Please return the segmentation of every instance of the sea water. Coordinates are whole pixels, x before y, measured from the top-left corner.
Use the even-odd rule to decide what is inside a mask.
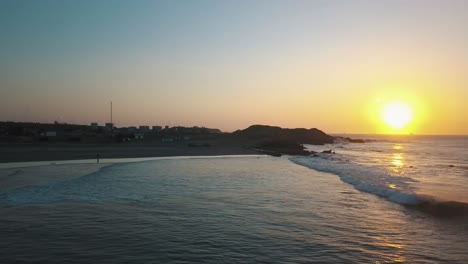
[[[94,173],[70,180],[0,191],[0,263],[25,262],[58,263],[374,263],[468,263],[468,219],[462,215],[440,216],[387,197],[366,187],[359,187],[359,180],[365,185],[391,182],[411,198],[415,189],[402,184],[415,185],[424,175],[386,174],[374,167],[374,163],[363,160],[355,164],[350,157],[359,148],[371,148],[372,144],[362,145],[340,144],[326,146],[337,150],[334,157],[235,157],[191,159],[174,159],[114,164]],[[356,171],[370,170],[367,177],[375,170],[378,181],[367,180]],[[382,142],[380,144],[403,144],[403,150],[408,149],[406,143]],[[385,177],[402,177],[392,182]],[[402,162],[409,165],[409,157]],[[455,167],[463,164],[451,162]]]
[[[354,143],[338,142],[332,145],[316,146],[307,145],[307,149],[319,152],[331,149],[336,154],[320,154],[318,158],[292,158],[291,160],[311,168],[336,174],[344,181],[353,185],[359,190],[376,194],[398,203],[407,204],[419,204],[425,202],[450,202],[458,203],[460,207],[468,204],[468,136],[390,136],[362,135],[356,137],[368,139],[366,143]]]

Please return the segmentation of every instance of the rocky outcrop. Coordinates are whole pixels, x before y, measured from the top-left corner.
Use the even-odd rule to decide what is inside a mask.
[[[341,137],[342,140],[346,142],[353,143],[365,143],[366,141],[362,139],[353,139],[349,137]]]
[[[335,139],[338,142],[356,143],[361,143],[374,142],[377,140],[367,139],[355,139],[348,137],[336,136]]]
[[[274,156],[289,155],[310,155],[313,154],[305,149],[302,144],[322,145],[335,142],[333,137],[316,128],[308,129],[302,128],[288,129],[275,126],[259,125],[253,125],[243,130],[239,130],[229,135],[233,137],[234,141],[245,142],[245,145],[263,153]]]
[[[265,141],[292,142],[302,144],[322,145],[334,142],[334,137],[331,136],[318,129],[314,128],[310,129],[300,128],[290,129],[273,126],[259,125],[252,125],[246,129],[237,131],[233,133],[233,136],[250,140]]]
[[[263,153],[274,156],[289,155],[298,155],[307,156],[311,154],[311,152],[307,151],[302,145],[295,142],[288,141],[284,140],[271,140],[269,141],[264,141],[256,145],[255,148],[256,149]]]

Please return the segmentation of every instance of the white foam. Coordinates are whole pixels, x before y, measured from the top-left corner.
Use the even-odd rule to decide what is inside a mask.
[[[418,196],[414,191],[410,183],[416,180],[406,177],[392,175],[383,168],[366,166],[344,161],[330,159],[326,157],[291,157],[290,160],[295,163],[313,169],[334,174],[339,176],[341,180],[352,185],[358,190],[374,194],[385,198],[393,202],[401,204],[418,204],[424,202],[423,198]]]

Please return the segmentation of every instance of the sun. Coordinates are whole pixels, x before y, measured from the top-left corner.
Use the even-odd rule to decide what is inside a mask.
[[[394,129],[402,129],[408,125],[412,121],[413,117],[412,109],[408,104],[401,102],[393,102],[384,106],[383,111],[383,115],[382,117],[385,123]]]

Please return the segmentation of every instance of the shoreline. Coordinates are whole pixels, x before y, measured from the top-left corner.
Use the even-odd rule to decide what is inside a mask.
[[[18,162],[8,163],[0,163],[0,191],[6,191],[12,189],[24,187],[33,185],[46,184],[54,182],[59,182],[78,178],[98,171],[106,167],[121,163],[128,163],[149,161],[156,160],[192,159],[221,158],[228,158],[233,157],[237,158],[250,157],[264,157],[268,155],[219,155],[197,156],[175,156],[155,157],[133,158],[126,158],[104,159],[99,163],[92,159],[84,160],[71,160],[49,161]]]
[[[0,170],[7,169],[36,167],[47,166],[75,165],[93,164],[106,166],[118,163],[128,163],[149,161],[156,160],[164,160],[187,159],[198,159],[221,158],[226,158],[261,157],[265,157],[270,156],[263,154],[229,154],[225,155],[193,155],[171,156],[138,157],[121,158],[117,158],[101,159],[99,163],[96,162],[96,159],[70,160],[60,160],[42,161],[10,162],[4,163],[0,163]]]
[[[165,143],[151,142],[127,144],[80,144],[66,143],[44,144],[0,144],[0,164],[24,162],[55,162],[67,160],[95,160],[98,153],[101,161],[108,159],[135,158],[169,157],[178,156],[208,156],[231,155],[255,155],[262,154],[257,151],[247,148],[235,143],[228,144],[225,142],[215,141],[210,143],[210,147],[191,147],[183,143]]]

